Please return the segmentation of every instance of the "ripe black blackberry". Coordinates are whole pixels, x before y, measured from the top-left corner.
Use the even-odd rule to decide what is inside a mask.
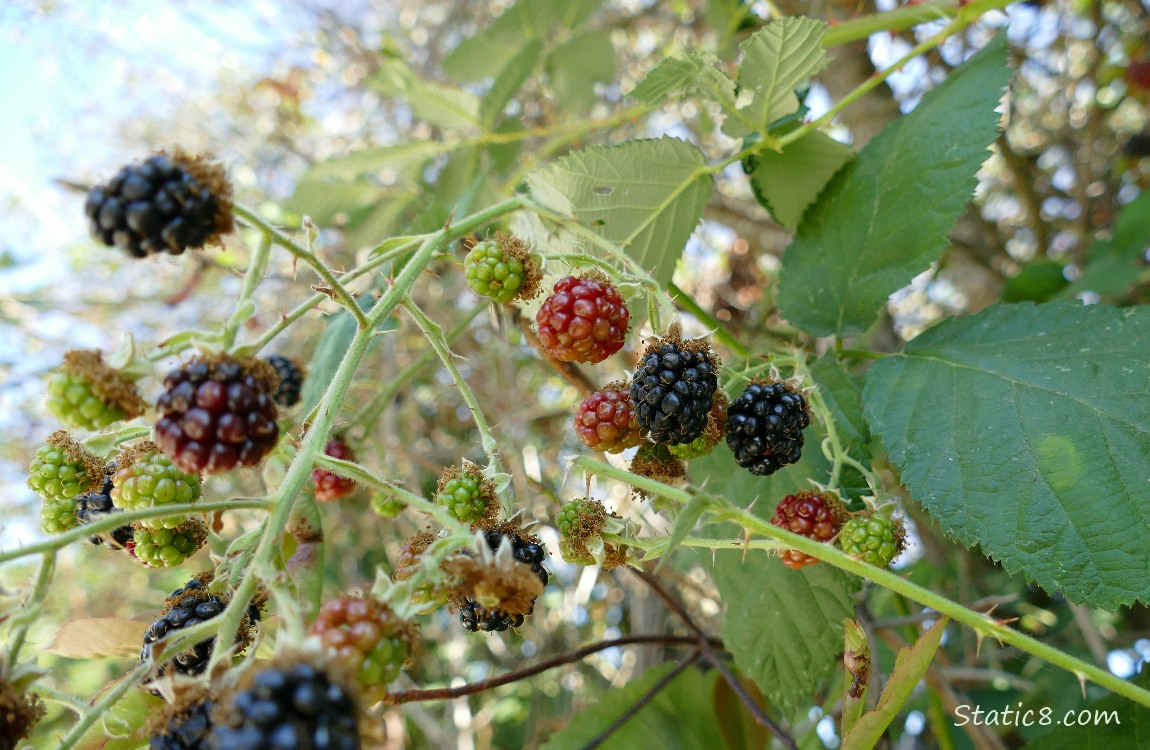
[[[76,517],[83,526],[102,519],[110,515],[124,512],[114,506],[111,496],[113,485],[112,478],[118,466],[114,461],[107,465],[101,487],[97,490],[76,496]],[[96,535],[88,538],[93,545],[102,545],[114,550],[122,550],[133,537],[133,528],[129,525],[125,525],[112,530],[106,535]]]
[[[279,383],[272,399],[278,404],[285,407],[293,406],[300,401],[303,378],[303,373],[297,364],[290,358],[278,354],[269,356],[264,359],[275,371],[279,378]]]
[[[165,392],[157,400],[156,408],[160,415],[155,427],[155,441],[176,466],[188,473],[219,473],[239,467],[253,467],[274,448],[279,435],[277,406],[271,397],[279,380],[270,364],[256,359],[218,355],[195,358],[184,366],[169,373],[164,380]]]
[[[810,423],[806,399],[800,391],[782,382],[759,382],[748,385],[746,389],[729,407],[727,443],[740,466],[759,476],[768,476],[786,465],[796,463],[800,458],[804,440],[803,431]]]
[[[204,750],[207,746],[210,731],[212,726],[211,715],[213,703],[209,697],[173,712],[150,739],[148,750]]]
[[[546,550],[536,537],[525,538],[505,528],[506,523],[501,526],[484,532],[484,539],[492,553],[498,551],[505,537],[509,538],[513,558],[516,562],[529,567],[531,571],[545,587],[548,583],[549,575],[543,564],[546,554]],[[530,602],[524,612],[511,612],[500,609],[490,610],[471,598],[463,597],[458,603],[461,622],[467,630],[488,632],[503,631],[521,626],[525,620],[525,616],[532,613],[534,605],[534,598]]]
[[[270,664],[253,674],[247,687],[233,693],[216,714],[208,746],[215,750],[277,750],[281,748],[310,748],[314,750],[359,750],[358,707],[348,688],[322,668],[302,662],[291,665]]]
[[[177,630],[189,627],[211,619],[222,613],[228,604],[228,598],[207,591],[212,579],[212,573],[205,573],[197,576],[169,595],[163,615],[149,627],[145,634],[140,659],[146,662],[151,656],[152,644]],[[202,674],[208,663],[215,639],[209,638],[194,645],[157,670],[154,676],[161,676],[168,672],[169,667],[178,673],[186,675]],[[248,608],[235,640],[240,652],[251,643],[251,622],[261,619],[258,605],[252,604]]]
[[[717,387],[717,361],[707,342],[700,340],[683,341],[674,326],[668,336],[649,345],[631,382],[630,395],[635,407],[638,426],[655,443],[670,445],[689,443],[700,437],[705,430]]]
[[[165,252],[178,256],[188,249],[198,248],[232,229],[231,190],[221,167],[178,151],[171,155],[155,154],[141,164],[125,166],[109,183],[91,188],[84,203],[92,238],[110,247],[116,246],[130,256],[140,258]]]

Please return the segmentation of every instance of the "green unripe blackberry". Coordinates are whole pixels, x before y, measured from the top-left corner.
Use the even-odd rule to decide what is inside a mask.
[[[48,436],[45,444],[38,449],[30,465],[27,486],[47,501],[71,501],[75,496],[98,487],[103,477],[103,462],[87,451],[65,431],[57,431]]]
[[[585,565],[599,564],[607,571],[626,563],[627,550],[625,546],[604,542],[603,533],[618,534],[624,530],[622,518],[610,512],[598,501],[587,498],[577,498],[563,504],[554,521],[560,533],[559,546],[561,556],[570,563]]]
[[[310,636],[318,636],[326,651],[354,676],[367,697],[375,699],[386,694],[387,685],[397,678],[404,664],[418,648],[418,630],[416,625],[398,616],[386,605],[372,598],[359,596],[347,596],[330,601],[323,606],[308,631]]]
[[[453,466],[446,471],[439,480],[435,497],[437,503],[446,507],[453,516],[464,523],[475,523],[486,517],[498,513],[498,503],[492,483],[484,477],[480,468],[471,462],[465,461],[461,467]]]
[[[136,524],[133,536],[133,545],[130,551],[134,557],[149,567],[171,567],[178,566],[197,552],[207,540],[207,526],[197,519],[190,519],[174,529],[162,528],[152,529]]]
[[[588,566],[596,565],[596,561],[592,555],[586,548],[586,546],[580,546],[570,539],[565,537],[561,537],[558,544],[560,555],[563,560],[572,564]]]
[[[563,504],[555,520],[556,526],[561,536],[568,537],[574,534],[581,525],[586,525],[586,519],[597,515],[601,519],[605,512],[601,503],[587,498],[577,498]],[[599,528],[603,525],[600,519]],[[581,518],[584,523],[580,524]]]
[[[839,547],[846,553],[878,567],[886,567],[905,549],[905,531],[902,522],[883,512],[876,511],[867,515],[859,516],[848,521],[843,525],[838,538]]]
[[[465,276],[468,284],[476,293],[501,304],[510,302],[516,299],[528,299],[536,295],[542,274],[537,261],[530,254],[525,243],[517,238],[501,234],[495,238],[478,242],[471,248],[464,261]]]
[[[371,499],[371,509],[378,515],[383,518],[393,518],[399,515],[408,505],[401,500],[381,493],[375,493]]]
[[[132,447],[118,461],[118,468],[114,476],[111,497],[114,506],[123,510],[138,510],[169,505],[190,503],[199,499],[201,492],[200,476],[181,471],[153,443],[145,442]],[[151,527],[173,528],[183,523],[185,518],[175,517],[148,521],[144,525]]]
[[[75,527],[80,523],[76,515],[76,503],[74,499],[56,500],[47,501],[41,509],[41,529],[48,534],[58,534]]]
[[[46,405],[51,413],[68,425],[92,431],[101,429],[120,420],[134,418],[144,413],[146,406],[134,384],[104,362],[100,350],[75,350],[66,353],[60,371],[50,378],[47,385],[49,395]]]

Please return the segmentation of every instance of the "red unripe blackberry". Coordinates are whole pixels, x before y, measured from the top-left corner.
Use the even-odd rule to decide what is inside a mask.
[[[820,542],[828,542],[834,538],[847,518],[846,510],[835,493],[827,491],[819,492],[802,491],[782,498],[770,523],[778,527]],[[794,549],[790,549],[782,552],[780,556],[784,564],[795,570],[816,563],[818,559]]]
[[[278,354],[266,357],[264,361],[272,367],[279,378],[279,383],[273,396],[273,401],[282,406],[291,407],[300,401],[303,378],[303,373],[299,366],[290,358]]]
[[[279,435],[277,408],[272,397],[279,380],[269,364],[258,360],[232,358],[226,354],[212,357],[198,357],[183,367],[169,373],[164,382],[166,392],[159,397],[156,407],[161,416],[155,427],[155,441],[176,466],[189,473],[220,473],[239,467],[253,467],[274,448]]]
[[[215,721],[208,746],[213,750],[285,750],[289,748],[303,750],[358,750],[361,746],[358,725],[358,708],[350,690],[328,669],[300,661],[292,665],[276,664],[264,666],[251,674],[247,685],[224,700],[214,716]]]
[[[355,676],[360,687],[372,697],[385,695],[388,683],[396,679],[405,663],[417,647],[417,629],[415,625],[399,617],[386,605],[370,597],[346,596],[327,602],[321,609],[308,631],[310,636],[318,636],[324,647],[350,674]]]
[[[1124,70],[1123,77],[1130,88],[1136,91],[1146,92],[1150,92],[1150,61],[1131,62]]]
[[[576,408],[573,427],[580,440],[591,449],[611,453],[618,453],[638,445],[642,440],[628,386],[620,382],[610,384],[592,393]]]
[[[354,480],[325,469],[315,468],[312,473],[316,499],[320,501],[334,501],[350,495],[357,488]],[[355,457],[350,447],[341,438],[332,438],[326,443],[325,451],[326,455],[342,460],[354,461]]]
[[[89,191],[84,206],[93,239],[110,247],[115,245],[131,257],[143,258],[150,254],[168,253],[178,255],[189,249],[198,248],[233,228],[231,191],[221,167],[176,151],[174,155],[158,154],[150,157],[141,164],[123,167],[109,183],[94,187]]]
[[[714,403],[714,395],[718,385],[716,360],[708,345],[701,341],[683,342],[674,331],[668,338],[656,341],[647,348],[631,382],[630,393],[636,409],[639,428],[655,443],[674,445],[691,442],[701,436],[707,427],[708,417]]]
[[[803,431],[810,423],[806,399],[801,392],[782,382],[750,383],[728,409],[727,443],[739,465],[758,476],[766,476],[800,459],[804,440]]]
[[[596,274],[586,278],[566,277],[555,283],[554,293],[543,302],[536,316],[540,343],[546,352],[560,361],[569,362],[600,363],[620,350],[624,344],[629,325],[629,312],[621,295],[604,276]]]

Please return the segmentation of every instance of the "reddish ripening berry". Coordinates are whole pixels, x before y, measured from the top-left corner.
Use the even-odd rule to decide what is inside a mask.
[[[803,491],[784,497],[779,503],[771,523],[776,526],[819,542],[828,542],[836,536],[847,517],[844,507],[836,494],[828,491],[818,492]],[[783,551],[780,557],[786,566],[796,570],[818,562],[818,559],[794,549]]]
[[[155,441],[176,466],[188,473],[220,473],[239,467],[255,467],[274,447],[279,436],[278,413],[273,397],[280,380],[272,367],[265,362],[248,358],[239,359],[226,355],[197,358],[168,374],[164,381],[165,391],[158,399],[156,407],[161,417],[155,427]]]
[[[629,324],[629,313],[622,297],[604,276],[594,275],[586,278],[566,277],[555,283],[553,294],[544,301],[536,316],[539,339],[544,350],[558,360],[568,362],[600,363],[620,350],[624,344]]]
[[[356,485],[354,480],[324,469],[316,468],[312,474],[316,498],[320,501],[334,501],[350,495],[355,489]],[[340,438],[333,438],[328,441],[325,450],[326,455],[345,461],[355,461],[355,456],[349,446]]]
[[[1129,87],[1133,90],[1144,92],[1150,92],[1150,61],[1142,61],[1129,64],[1124,71],[1123,77]]]
[[[330,601],[323,606],[309,630],[309,635],[318,636],[324,648],[356,678],[361,688],[373,697],[382,697],[386,692],[387,685],[397,677],[404,664],[417,649],[418,627],[395,614],[388,606],[373,599],[360,596],[347,596]]]
[[[642,436],[637,423],[635,411],[627,385],[621,382],[607,385],[592,393],[575,409],[574,428],[579,439],[592,450],[617,453],[636,446],[641,442]]]

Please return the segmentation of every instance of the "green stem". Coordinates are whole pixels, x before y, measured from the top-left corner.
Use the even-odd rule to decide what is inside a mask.
[[[232,212],[271,238],[273,241],[310,266],[328,286],[337,302],[347,309],[356,319],[360,329],[367,328],[367,319],[354,298],[326,265],[309,249],[304,248],[294,241],[286,234],[265,220],[254,211],[243,206],[235,205]],[[305,231],[310,246],[310,226]]]
[[[735,522],[747,531],[780,542],[787,547],[798,550],[840,569],[866,579],[972,628],[979,638],[991,637],[1002,643],[1008,644],[1073,674],[1080,679],[1088,680],[1144,706],[1150,707],[1150,691],[1137,686],[1089,663],[1085,662],[1015,630],[984,613],[973,611],[936,593],[910,582],[896,573],[870,565],[830,545],[815,541],[775,526],[745,509],[736,507],[721,497],[712,497],[713,502],[722,509],[713,514],[713,520]],[[671,487],[584,456],[573,459],[572,464],[592,474],[618,480],[675,502],[686,504],[693,496],[690,491]]]
[[[105,518],[69,530],[44,541],[28,545],[0,554],[0,564],[31,555],[53,552],[73,542],[84,540],[134,522],[183,516],[191,514],[235,510],[267,510],[270,505],[269,500],[232,500],[178,504],[112,514]]]
[[[75,712],[78,716],[82,717],[88,712],[89,708],[87,702],[77,696],[72,695],[38,682],[33,688],[36,695],[40,696],[43,700],[60,705],[64,706]]]
[[[432,516],[443,527],[455,534],[467,535],[470,529],[451,515],[445,507],[430,501],[405,489],[399,485],[376,476],[367,469],[357,464],[330,457],[325,454],[316,456],[315,465],[354,480],[358,483],[377,490],[403,502],[408,506]]]
[[[402,304],[431,344],[444,366],[450,373],[465,402],[471,411],[481,439],[481,444],[493,470],[497,472],[503,472],[498,443],[493,434],[479,402],[469,385],[459,372],[455,364],[456,355],[449,348],[444,337],[442,328],[427,317],[411,299],[406,299]]]
[[[78,722],[74,725],[69,733],[60,743],[59,750],[70,750],[83,736],[96,721],[102,719],[112,706],[145,677],[148,665],[140,664],[129,674],[120,680],[113,688],[106,692],[99,702],[92,706],[88,712],[81,714]]]
[[[445,227],[427,237],[367,316],[366,325],[358,329],[318,406],[312,423],[287,471],[280,487],[273,497],[274,508],[265,521],[261,537],[246,572],[224,612],[212,621],[218,623],[218,634],[208,671],[227,657],[249,601],[256,592],[259,576],[264,574],[279,544],[296,499],[306,482],[310,481],[316,458],[323,452],[337,412],[350,386],[358,366],[364,357],[378,327],[409,294],[415,282],[434,256],[452,240],[505,214],[522,208],[522,199],[512,198],[478,212],[456,225]]]
[[[737,356],[745,359],[751,356],[750,350],[727,331],[725,327],[705,310],[688,294],[682,290],[673,282],[668,281],[666,285],[667,290],[679,305],[706,325],[711,331],[717,341],[727,347]]]
[[[246,271],[242,288],[233,313],[227,322],[221,339],[225,349],[230,350],[234,345],[236,337],[241,326],[250,319],[254,308],[251,298],[256,288],[264,277],[270,257],[270,251],[272,244],[272,235],[262,230],[259,243]]]
[[[56,551],[52,550],[43,554],[35,582],[27,598],[14,618],[15,631],[12,635],[5,664],[12,666],[18,664],[19,654],[25,642],[28,630],[31,625],[40,615],[42,602],[46,596],[55,571],[56,557]]]

